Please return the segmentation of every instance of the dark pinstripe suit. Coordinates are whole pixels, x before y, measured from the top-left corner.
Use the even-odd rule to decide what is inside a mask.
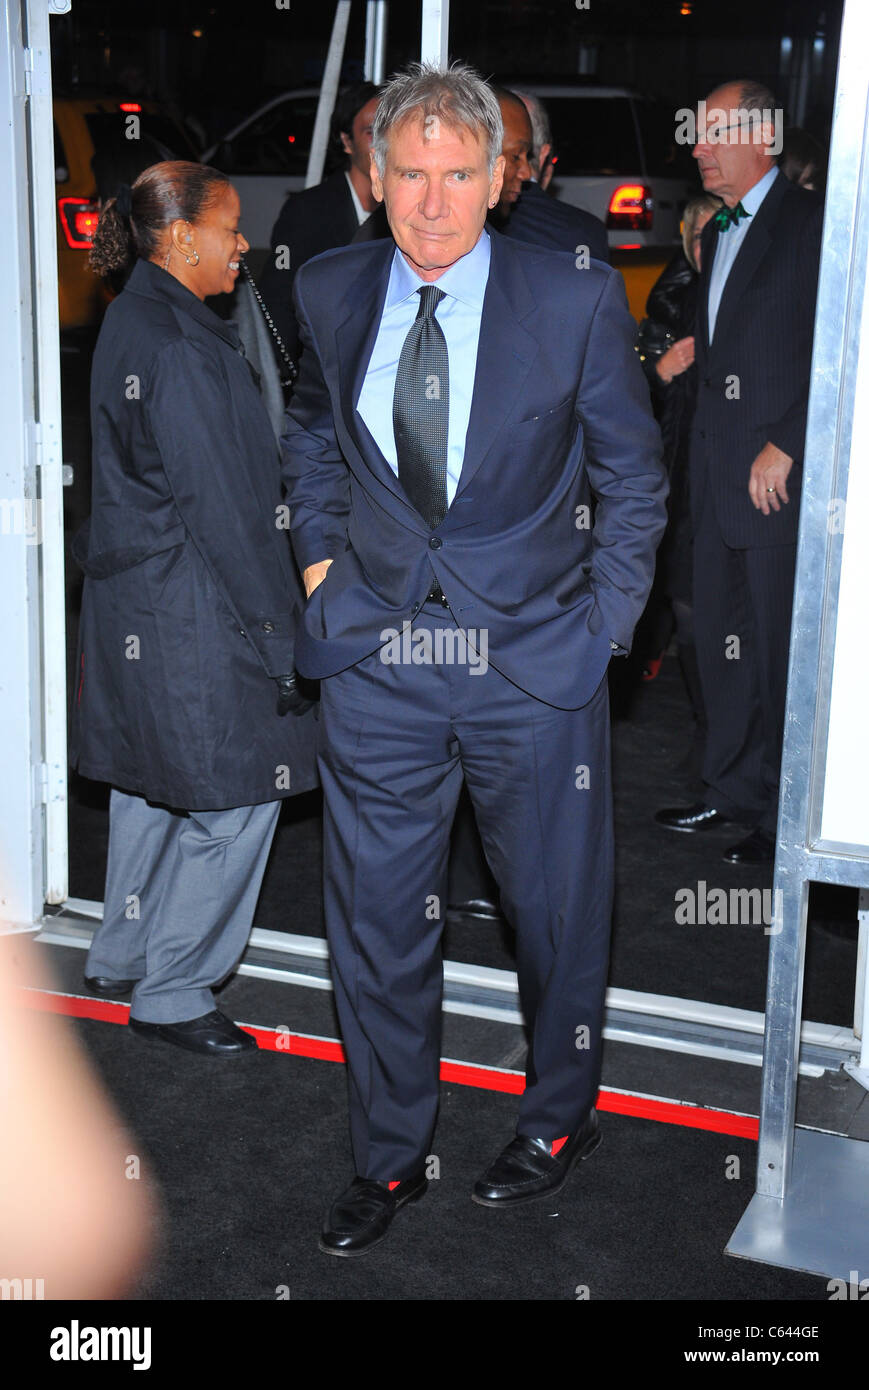
[[[719,234],[711,221],[704,230],[695,345],[699,393],[691,440],[690,483],[694,535],[694,595],[697,650],[710,727],[703,771],[707,804],[747,824],[775,832],[796,543],[822,217],[821,198],[790,183],[780,172],[752,221],[723,289],[712,345],[708,339],[708,290]],[[753,506],[747,489],[751,465],[768,440],[796,460],[786,481],[790,503],[765,516]]]

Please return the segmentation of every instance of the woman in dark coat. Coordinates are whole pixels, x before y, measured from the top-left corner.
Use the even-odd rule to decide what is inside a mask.
[[[205,306],[205,296],[232,292],[247,243],[239,231],[239,197],[224,176],[204,166],[176,161],[153,165],[105,205],[94,241],[92,264],[103,275],[132,269],[125,287],[107,310],[93,360],[91,395],[93,447],[92,514],[75,545],[85,575],[72,726],[72,759],[80,774],[112,784],[104,917],[87,957],[86,980],[95,992],[116,997],[132,991],[130,1025],[137,1033],[214,1055],[235,1055],[257,1044],[215,1008],[211,989],[234,968],[245,946],[282,798],[315,786],[316,721],[294,675],[294,629],[302,598],[288,542],[277,445],[253,372],[241,351],[236,329]]]
[[[658,552],[655,588],[666,595],[672,610],[679,661],[695,721],[694,743],[688,760],[689,782],[698,784],[707,727],[695,647],[693,624],[692,561],[693,542],[688,493],[688,464],[690,427],[695,408],[697,387],[694,360],[694,339],[701,232],[722,203],[715,195],[700,194],[686,205],[683,220],[683,249],[672,258],[650,291],[636,346],[650,385],[662,434],[664,459],[669,475],[668,526]]]

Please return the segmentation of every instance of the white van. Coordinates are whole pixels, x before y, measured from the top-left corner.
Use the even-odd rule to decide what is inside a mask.
[[[595,213],[607,226],[611,252],[674,248],[680,243],[680,218],[686,201],[701,188],[688,147],[675,144],[675,110],[624,88],[575,83],[557,85],[515,80],[513,86],[537,94],[549,112],[556,160],[553,191],[565,201]],[[242,202],[242,230],[253,248],[248,260],[254,272],[269,248],[271,231],[287,195],[303,189],[319,91],[317,87],[294,89],[268,101],[202,154],[203,162],[216,166],[232,179]]]

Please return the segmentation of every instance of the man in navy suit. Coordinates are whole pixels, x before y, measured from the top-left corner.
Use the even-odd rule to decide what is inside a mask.
[[[472,68],[415,65],[389,82],[377,111],[371,185],[386,207],[393,238],[328,253],[302,267],[296,282],[296,310],[306,352],[283,439],[293,545],[309,597],[295,651],[300,672],[321,681],[326,926],[348,1070],[354,1180],[330,1208],[319,1245],[328,1254],[359,1255],[383,1238],[398,1208],[424,1195],[438,1100],[442,970],[440,943],[450,829],[463,772],[506,914],[516,930],[518,977],[530,1048],[516,1136],[475,1185],[474,1200],[497,1209],[556,1192],[599,1141],[596,1113],[613,880],[607,667],[613,650],[626,651],[652,581],[655,548],[664,526],[666,485],[659,445],[620,277],[608,268],[505,239],[484,224],[502,186],[501,120],[496,98]]]
[[[609,252],[606,228],[599,218],[545,192],[541,182],[541,175],[552,147],[551,142],[537,145],[530,101],[534,101],[539,120],[546,121],[546,115],[539,100],[496,87],[505,133],[503,152],[506,162],[505,178],[498,204],[492,216],[495,225],[506,235],[541,246],[581,254],[583,246],[590,257],[609,263]]]
[[[657,812],[657,822],[679,832],[696,832],[726,822],[741,823],[749,833],[722,853],[727,862],[751,867],[772,862],[774,855],[801,483],[823,211],[821,197],[789,182],[776,166],[782,115],[770,90],[755,82],[733,81],[708,97],[694,150],[705,189],[722,197],[724,205],[703,231],[695,346],[698,393],[691,440],[690,481],[694,542],[694,616],[698,661],[708,722],[703,771],[704,801]]]

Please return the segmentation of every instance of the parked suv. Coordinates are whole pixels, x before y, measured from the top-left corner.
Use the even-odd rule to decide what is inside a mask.
[[[202,161],[219,169],[232,180],[241,201],[241,227],[252,249],[246,259],[253,272],[258,271],[270,246],[271,232],[287,196],[303,189],[319,95],[318,86],[289,91],[261,106],[203,153]]]
[[[553,190],[565,201],[592,212],[606,224],[611,252],[676,247],[680,240],[680,222],[685,203],[700,187],[689,147],[675,144],[676,114],[670,106],[646,98],[626,88],[591,85],[528,83],[517,80],[509,85],[537,94],[549,113],[555,158]]]

